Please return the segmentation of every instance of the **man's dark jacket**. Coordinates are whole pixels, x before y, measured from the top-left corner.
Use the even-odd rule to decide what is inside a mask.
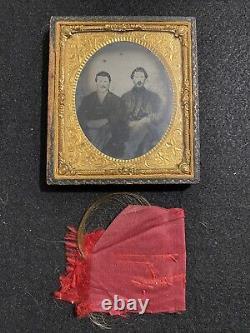
[[[134,146],[133,142],[130,142],[128,146],[132,145],[131,146],[131,151],[126,153],[134,155],[133,157],[139,156],[145,153],[153,147],[159,140],[162,133],[159,133],[158,126],[162,120],[162,116],[161,99],[157,93],[148,90],[144,87],[139,88],[135,87],[124,94],[121,98],[126,108],[126,115],[128,122],[139,121],[145,118],[150,118],[150,124],[147,128],[147,133],[141,142],[139,143],[139,131],[137,139],[133,134],[133,140],[136,141]],[[133,154],[131,152],[138,144],[139,146],[136,152]]]
[[[77,111],[78,117],[79,122],[82,128],[85,135],[91,140],[88,134],[89,134],[88,121],[92,120],[107,119],[108,123],[107,134],[110,138],[105,146],[101,148],[101,151],[107,155],[119,158],[122,153],[124,138],[126,134],[126,129],[125,131],[126,124],[124,119],[125,115],[124,108],[120,97],[117,96],[111,92],[108,92],[101,104],[96,91],[84,97],[80,106]],[[97,133],[98,136],[98,130]]]
[[[157,118],[160,111],[161,101],[160,97],[155,93],[146,89],[145,87],[138,88],[134,87],[134,88],[122,95],[122,101],[126,104],[127,115],[130,121],[135,120],[139,120],[149,115],[152,119]]]

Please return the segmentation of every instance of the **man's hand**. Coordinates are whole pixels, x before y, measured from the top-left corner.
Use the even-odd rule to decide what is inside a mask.
[[[138,129],[142,127],[143,126],[148,125],[152,122],[151,121],[150,117],[145,117],[139,120],[134,120],[129,122],[129,127],[134,129]]]

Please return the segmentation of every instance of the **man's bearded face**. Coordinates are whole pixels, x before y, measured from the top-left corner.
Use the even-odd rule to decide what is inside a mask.
[[[109,78],[104,76],[98,76],[96,81],[97,91],[103,93],[107,92],[109,90],[110,84]]]
[[[144,86],[146,79],[145,74],[142,72],[139,71],[134,73],[133,82],[135,87],[140,88]]]

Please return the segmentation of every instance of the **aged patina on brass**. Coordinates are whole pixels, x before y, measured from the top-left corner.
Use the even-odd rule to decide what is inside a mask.
[[[53,17],[51,21],[50,44],[48,116],[47,179],[48,184],[129,183],[189,183],[198,182],[199,178],[198,104],[197,87],[197,69],[195,19],[191,18],[145,17],[105,17],[93,17],[75,18]],[[133,159],[126,160],[118,159],[105,155],[93,146],[85,136],[79,125],[76,113],[75,96],[77,82],[81,71],[87,62],[95,52],[106,45],[121,41],[127,41],[136,43],[147,48],[159,58],[170,74],[174,90],[174,110],[169,128],[156,146],[144,155]]]

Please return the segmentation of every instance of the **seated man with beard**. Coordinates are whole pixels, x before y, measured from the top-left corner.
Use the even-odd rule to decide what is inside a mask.
[[[122,155],[124,146],[124,140],[123,136],[125,133],[124,129],[125,123],[123,119],[124,115],[124,111],[122,107],[121,98],[109,91],[111,77],[109,73],[103,71],[96,74],[96,78],[95,79],[97,90],[84,97],[78,110],[77,110],[79,122],[82,128],[84,133],[92,144],[102,152],[107,155],[118,158]]]
[[[131,77],[133,81],[134,87],[122,96],[122,101],[124,102],[126,109],[126,116],[128,120],[128,127],[129,135],[125,145],[124,158],[128,159],[136,157],[144,154],[152,148],[159,141],[160,135],[157,126],[160,122],[162,117],[161,106],[161,100],[158,94],[148,90],[144,86],[148,75],[144,68],[138,67],[133,70]]]

